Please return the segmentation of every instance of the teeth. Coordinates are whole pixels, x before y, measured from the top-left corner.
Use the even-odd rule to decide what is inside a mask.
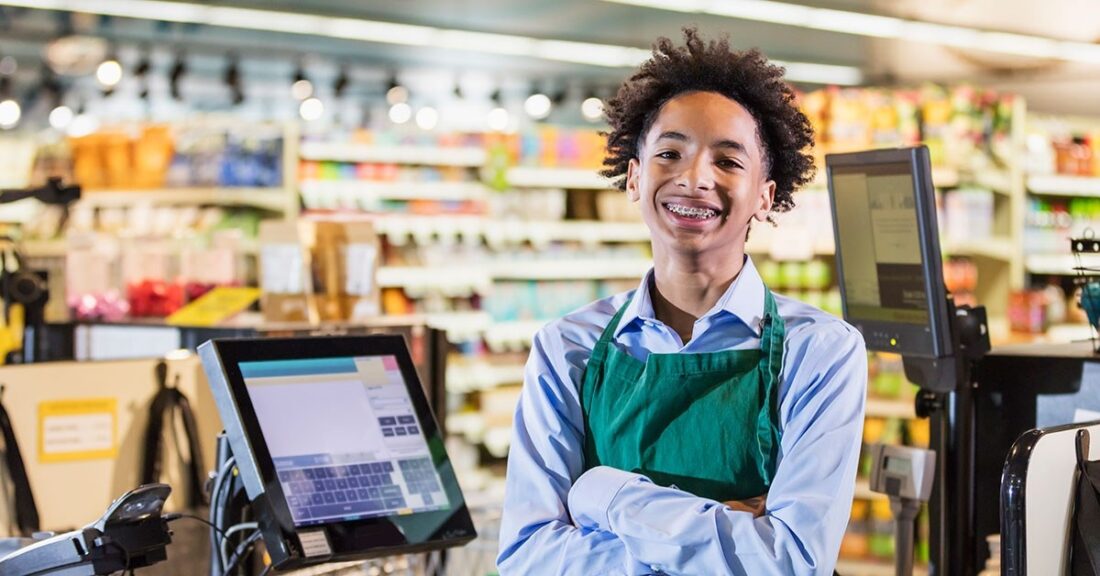
[[[674,213],[686,217],[701,219],[707,219],[713,217],[717,214],[714,210],[707,208],[701,208],[691,207],[674,204],[667,204],[666,207]]]

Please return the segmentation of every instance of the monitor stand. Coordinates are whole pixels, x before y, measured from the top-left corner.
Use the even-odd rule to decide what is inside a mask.
[[[947,302],[952,341],[952,353],[949,357],[936,359],[902,357],[906,379],[920,387],[915,406],[917,416],[930,419],[930,448],[936,452],[935,482],[929,503],[930,521],[930,575],[975,574],[972,546],[968,545],[973,536],[974,517],[973,494],[974,409],[971,375],[972,368],[990,349],[988,326],[985,307],[956,306],[949,292]]]

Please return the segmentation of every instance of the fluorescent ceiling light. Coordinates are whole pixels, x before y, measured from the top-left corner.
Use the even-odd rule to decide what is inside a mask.
[[[154,0],[0,0],[0,5],[49,10],[69,11],[121,17],[329,37],[350,40],[517,56],[613,68],[634,68],[651,56],[649,50],[634,47],[543,39],[356,19],[311,15],[262,9],[240,8]],[[807,63],[787,63],[787,79],[797,82],[850,85],[862,82],[862,73],[857,67],[829,66]],[[756,2],[738,0],[728,4],[750,6],[765,14],[773,12],[772,18],[781,19],[800,7],[779,2]],[[684,5],[693,7],[692,11],[701,11],[713,3],[685,1]],[[849,26],[853,23],[838,22],[837,17],[826,15],[823,25]],[[650,5],[663,8],[666,3],[650,0]]]
[[[963,48],[979,49],[1003,54],[1056,59],[1085,63],[1100,63],[1100,47],[1094,44],[1037,36],[994,31],[985,31],[968,27],[936,24],[893,17],[811,7],[804,5],[768,0],[603,0],[609,2],[687,13],[701,13],[872,37],[890,38]]]

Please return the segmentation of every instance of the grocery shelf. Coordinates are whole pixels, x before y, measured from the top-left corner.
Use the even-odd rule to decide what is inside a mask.
[[[835,568],[837,572],[846,576],[893,576],[897,573],[895,566],[891,561],[860,560],[840,558]],[[918,566],[914,568],[914,576],[927,576],[928,572],[926,567]]]
[[[423,237],[457,241],[461,237],[472,237],[483,238],[491,244],[501,244],[530,242],[537,245],[553,242],[579,242],[587,244],[595,244],[615,242],[649,242],[648,229],[641,222],[607,222],[590,220],[536,221],[463,215],[425,216],[385,215],[374,220],[375,228],[379,234],[395,237],[410,236],[418,238]]]
[[[934,185],[938,188],[955,188],[970,185],[980,188],[985,188],[997,193],[1010,195],[1013,187],[1010,174],[1006,171],[990,168],[972,171],[968,170],[962,170],[952,167],[933,167],[932,174]]]
[[[506,175],[506,180],[510,186],[519,187],[546,188],[582,189],[613,189],[611,182],[598,174],[598,168],[551,168],[529,167],[514,167],[507,170]]]
[[[396,287],[414,290],[439,290],[445,292],[452,290],[460,292],[485,292],[491,287],[492,275],[482,267],[468,265],[465,266],[380,266],[376,274],[376,281],[381,288]]]
[[[489,348],[494,352],[511,350],[516,351],[521,351],[529,348],[535,335],[547,322],[543,320],[522,320],[520,321],[496,322],[485,329],[484,338]]]
[[[859,478],[856,482],[854,496],[855,499],[864,500],[883,500],[887,499],[887,495],[874,492],[870,489],[869,480],[864,478]]]
[[[1068,176],[1064,175],[1032,175],[1027,178],[1027,188],[1032,194],[1041,195],[1071,196],[1100,197],[1100,178],[1096,177]]]
[[[869,417],[900,418],[907,419],[911,419],[916,417],[914,404],[912,400],[883,399],[879,398],[868,398],[865,407],[865,415]]]
[[[963,256],[982,257],[1009,262],[1015,257],[1013,247],[1008,239],[985,239],[983,240],[966,240],[962,241],[950,240],[945,240],[942,247],[944,253],[954,256]]]
[[[440,147],[405,145],[378,145],[351,143],[313,142],[302,142],[299,149],[299,155],[302,159],[318,161],[385,163],[439,166],[479,167],[487,163],[487,152],[482,147]]]
[[[1028,273],[1037,274],[1064,275],[1070,276],[1076,274],[1073,268],[1077,265],[1077,260],[1072,254],[1033,254],[1027,256],[1025,260],[1025,268]],[[1088,264],[1087,259],[1084,263]]]
[[[319,204],[324,204],[324,197],[331,197],[335,200],[342,196],[349,195],[358,200],[421,200],[452,201],[485,200],[490,190],[481,182],[425,182],[421,181],[393,182],[360,181],[352,180],[308,180],[300,182],[300,190],[304,196],[318,196]]]
[[[137,205],[226,205],[255,207],[275,211],[285,211],[288,207],[290,196],[284,188],[271,188],[200,187],[196,188],[174,188],[150,190],[84,190],[77,206],[89,206],[98,208],[119,207],[129,207]]]
[[[589,280],[612,279],[639,279],[647,273],[652,266],[651,259],[638,259],[629,260],[599,259],[530,260],[511,262],[494,262],[492,275],[495,280]]]
[[[24,240],[18,244],[20,252],[26,257],[37,258],[60,258],[65,257],[67,250],[67,242],[63,239],[54,239],[52,240]]]
[[[474,390],[483,390],[511,384],[518,384],[523,382],[525,368],[523,364],[493,364],[481,361],[466,363],[448,363],[446,375],[446,385],[448,390],[454,393],[462,393]]]

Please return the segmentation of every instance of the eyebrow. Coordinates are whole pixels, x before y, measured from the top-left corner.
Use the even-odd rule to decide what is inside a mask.
[[[730,149],[743,153],[747,155],[749,152],[746,146],[737,141],[725,139],[716,142],[712,145],[717,148]],[[691,141],[689,137],[682,133],[674,131],[664,131],[655,139],[658,141],[665,139],[673,140],[683,142]]]

